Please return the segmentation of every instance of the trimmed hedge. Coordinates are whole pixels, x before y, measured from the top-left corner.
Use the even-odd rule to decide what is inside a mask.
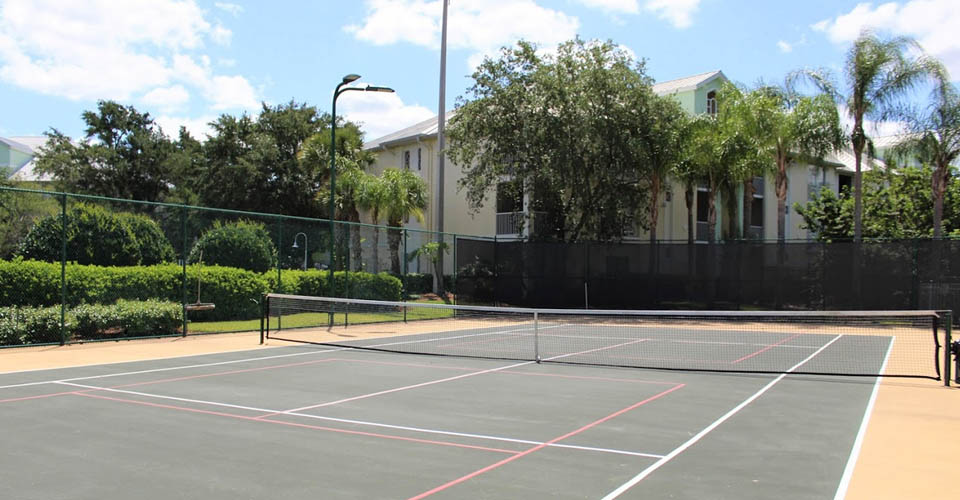
[[[96,205],[79,203],[67,212],[66,245],[67,259],[83,264],[102,265],[151,265],[174,260],[175,254],[172,246],[167,240],[158,224],[146,216],[123,212],[115,213]],[[18,254],[23,258],[55,262],[61,260],[63,226],[60,215],[51,215],[38,221],[20,243]]]
[[[353,272],[335,271],[334,275],[335,295],[375,300],[383,300],[396,301],[402,299],[402,284],[399,279],[385,272],[376,274],[364,272]],[[324,270],[284,270],[281,277],[282,281],[278,287],[276,271],[265,273],[270,289],[281,293],[312,296],[330,296],[327,285],[329,272]]]
[[[215,310],[190,313],[190,320],[211,321],[256,319],[260,316],[259,298],[268,291],[313,296],[326,295],[327,272],[318,270],[282,270],[282,286],[277,285],[277,272],[256,273],[235,268],[206,266],[187,266],[187,304],[197,301],[197,279],[200,278],[200,301],[217,304]],[[120,300],[158,300],[179,303],[183,302],[182,267],[175,265],[116,267],[86,266],[70,263],[66,266],[67,304],[73,308],[81,304],[112,304]],[[61,297],[60,264],[16,259],[12,261],[0,261],[0,306],[58,306]],[[348,285],[350,297],[384,300],[400,300],[402,287],[398,279],[385,273],[375,274],[360,272],[335,272],[334,278],[338,295],[343,295]]]
[[[111,305],[81,305],[66,312],[66,340],[87,340],[114,337],[160,336],[177,334],[182,324],[182,305],[174,302],[150,301],[121,301]],[[60,306],[44,307],[29,307],[0,307],[0,345],[16,345],[57,343],[61,342],[60,317]]]

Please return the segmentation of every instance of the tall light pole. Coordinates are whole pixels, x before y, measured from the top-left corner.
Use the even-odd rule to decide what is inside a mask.
[[[444,300],[446,297],[443,282],[443,272],[444,210],[444,190],[445,150],[445,90],[446,68],[447,26],[448,0],[443,0],[441,46],[438,118],[438,195],[435,202],[437,209],[437,241],[440,245],[437,257],[440,276],[435,276],[438,291],[444,292]]]
[[[335,187],[336,127],[336,103],[337,99],[343,92],[350,91],[360,91],[393,93],[395,91],[388,87],[373,86],[369,85],[362,87],[346,87],[344,86],[357,80],[361,77],[355,74],[348,74],[342,78],[342,82],[336,86],[332,101],[331,122],[331,142],[330,146],[331,152],[330,193],[329,212],[328,216],[329,220],[330,237],[329,256],[329,269],[328,278],[329,288],[328,293],[333,297],[334,246],[335,222]]]
[[[300,232],[295,235],[295,238],[292,246],[293,250],[298,248],[297,241],[299,236],[302,235],[304,236],[304,255],[303,268],[305,272],[307,270],[307,266],[308,260],[307,262],[308,242],[307,236],[304,232]]]

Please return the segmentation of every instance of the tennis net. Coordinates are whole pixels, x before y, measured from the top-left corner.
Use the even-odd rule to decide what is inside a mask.
[[[438,303],[398,302],[269,294],[264,309],[264,338],[346,348],[420,354],[559,363],[694,371],[909,377],[941,379],[939,357],[942,338],[949,339],[950,311],[631,311],[544,309],[450,305]]]

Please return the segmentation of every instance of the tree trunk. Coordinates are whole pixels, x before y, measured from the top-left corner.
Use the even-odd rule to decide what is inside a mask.
[[[688,228],[688,244],[691,245],[695,242],[695,224],[693,212],[694,194],[693,184],[687,184],[685,191],[685,201],[687,210]]]
[[[854,242],[860,242],[862,235],[862,184],[861,157],[865,144],[865,139],[861,119],[858,119],[854,127],[854,131],[851,137],[854,151],[855,161],[854,194],[855,199],[854,222]]]
[[[938,165],[933,174],[932,189],[934,205],[933,224],[934,233],[933,235],[934,239],[942,239],[942,224],[944,196],[949,175],[948,165],[942,166]]]
[[[351,258],[353,261],[353,267],[355,271],[362,271],[362,263],[361,228],[359,224],[349,224],[350,238],[350,244],[352,253]],[[356,208],[352,208],[347,215],[350,222],[359,223],[360,219],[359,213]]]
[[[717,213],[715,204],[717,191],[716,187],[712,183],[709,187],[708,196],[708,242],[713,243],[715,240]]]
[[[399,226],[395,226],[391,225],[391,228],[387,230],[388,232],[388,242],[391,264],[391,272],[396,275],[401,275],[400,255],[399,257],[400,250],[399,249],[402,236],[402,232]]]
[[[752,220],[752,202],[755,191],[752,179],[744,181],[744,186],[742,204],[743,202],[743,216],[742,223],[743,233],[739,236],[744,239],[751,239],[750,231]]]
[[[372,213],[372,219],[374,223],[372,242],[372,263],[373,261],[372,273],[379,273],[379,247],[380,227],[378,226],[379,220],[378,212],[375,208]]]
[[[775,187],[777,199],[777,236],[779,242],[785,242],[785,228],[786,200],[788,188],[788,183],[786,170],[787,162],[785,156],[781,154],[777,159],[777,172],[775,182]]]

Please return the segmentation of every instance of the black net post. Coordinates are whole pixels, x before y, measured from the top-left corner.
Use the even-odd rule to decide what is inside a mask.
[[[944,385],[948,387],[950,386],[951,374],[951,354],[956,348],[952,342],[952,311],[943,311],[941,322],[942,321],[944,325],[944,337],[945,341],[944,350]],[[956,382],[960,385],[960,372],[957,375],[958,378]],[[958,371],[960,371],[960,366],[958,366]],[[954,353],[959,355],[960,353]]]
[[[266,326],[265,328],[265,320],[267,317],[267,313],[268,309],[266,305],[268,299],[266,295],[261,295],[260,306],[260,345],[263,345],[265,342]]]

